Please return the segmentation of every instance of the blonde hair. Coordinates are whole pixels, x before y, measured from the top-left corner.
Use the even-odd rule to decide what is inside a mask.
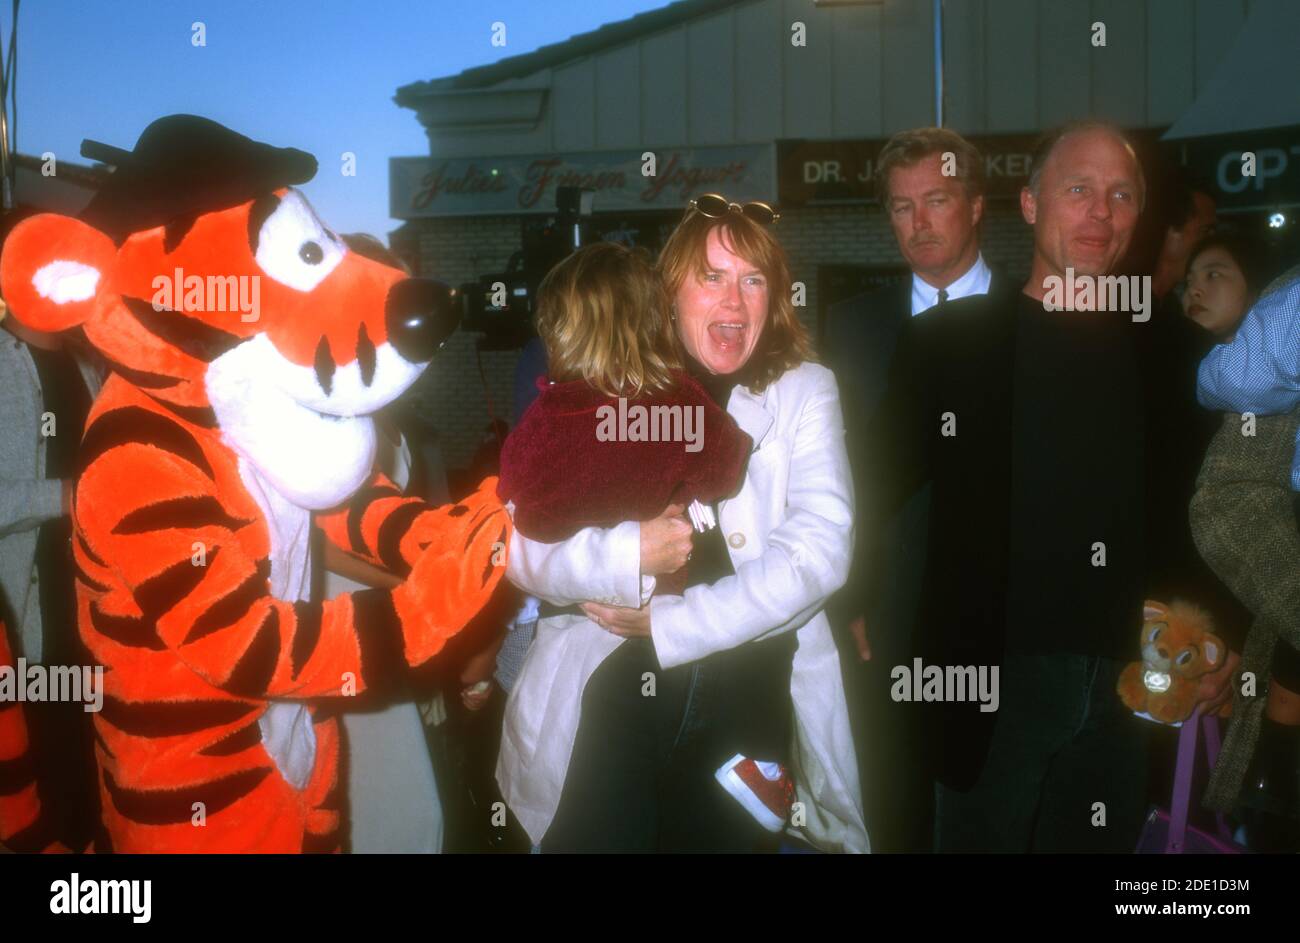
[[[668,390],[677,383],[671,373],[683,367],[668,314],[669,298],[647,252],[606,242],[581,247],[553,268],[543,280],[538,290],[536,324],[547,351],[549,379],[559,382],[581,379],[606,395],[631,397]]]
[[[710,231],[720,229],[719,238],[725,248],[758,268],[767,280],[769,291],[769,312],[758,343],[744,369],[747,387],[757,394],[788,370],[803,362],[817,359],[807,330],[795,313],[791,297],[791,279],[786,253],[767,227],[737,212],[729,212],[721,218],[708,217],[690,207],[667,241],[658,259],[658,267],[669,295],[675,296],[687,279],[701,277],[707,269],[707,242]]]

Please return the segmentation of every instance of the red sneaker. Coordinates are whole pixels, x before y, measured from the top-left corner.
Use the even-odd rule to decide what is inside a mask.
[[[785,768],[775,763],[758,763],[738,753],[715,772],[715,779],[769,832],[779,832],[788,820],[795,797],[794,784]]]

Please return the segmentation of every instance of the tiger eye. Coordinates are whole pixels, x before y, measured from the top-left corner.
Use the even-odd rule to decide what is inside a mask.
[[[299,252],[300,258],[306,263],[310,265],[318,265],[323,259],[323,251],[318,243],[312,241],[308,241],[301,246]]]

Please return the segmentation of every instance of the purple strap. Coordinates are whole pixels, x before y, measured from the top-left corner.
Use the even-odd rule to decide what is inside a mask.
[[[1171,805],[1171,816],[1169,832],[1165,850],[1165,854],[1181,854],[1185,848],[1186,829],[1192,790],[1198,733],[1198,728],[1204,727],[1208,768],[1212,770],[1217,760],[1220,749],[1220,736],[1217,719],[1212,716],[1201,716],[1199,705],[1195,712],[1184,723],[1180,731],[1174,784]],[[1230,833],[1222,814],[1216,814],[1219,835],[1226,840],[1230,840]]]

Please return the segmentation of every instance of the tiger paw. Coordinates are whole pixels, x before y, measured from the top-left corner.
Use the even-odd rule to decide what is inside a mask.
[[[418,665],[439,652],[449,638],[464,628],[487,602],[505,572],[512,521],[495,493],[495,478],[487,479],[474,494],[459,503],[425,511],[412,524],[402,542],[403,555],[415,561],[407,580],[393,591],[394,604],[403,623],[408,663]]]

